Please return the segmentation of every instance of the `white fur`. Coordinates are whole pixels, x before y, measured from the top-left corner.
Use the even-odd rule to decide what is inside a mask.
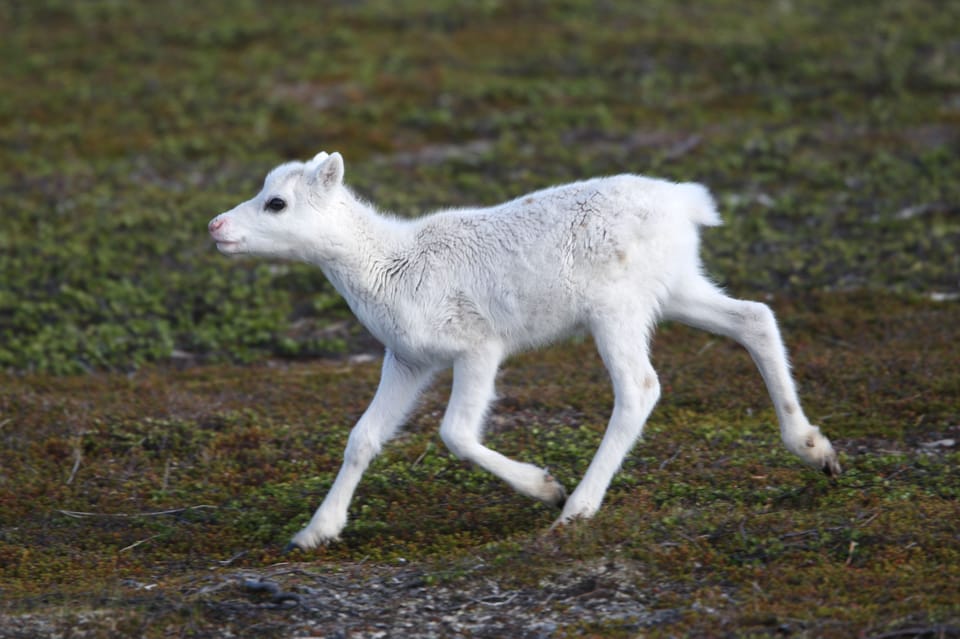
[[[774,316],[766,305],[727,297],[701,273],[698,226],[721,224],[711,194],[700,184],[679,184],[633,175],[602,178],[548,188],[491,208],[447,210],[409,221],[381,215],[344,186],[341,155],[321,153],[308,163],[290,162],[271,171],[259,195],[210,221],[209,230],[221,252],[303,260],[321,268],[363,324],[386,346],[381,382],[372,403],[351,432],[339,475],[307,527],[296,535],[291,544],[307,549],[338,537],[346,523],[348,504],[368,464],[405,421],[419,394],[439,369],[454,368],[453,390],[439,433],[452,452],[499,476],[519,492],[563,508],[558,523],[596,513],[612,477],[639,436],[661,390],[648,356],[649,336],[659,318],[672,319],[730,337],[746,347],[757,364],[773,400],[785,445],[809,464],[836,475],[840,470],[832,445],[803,414]],[[507,458],[481,444],[484,419],[492,399],[498,365],[511,353],[552,342],[584,327],[591,332],[612,380],[616,399],[607,432],[581,483],[568,499],[562,486],[542,468]],[[276,197],[286,206],[278,213],[265,208]]]

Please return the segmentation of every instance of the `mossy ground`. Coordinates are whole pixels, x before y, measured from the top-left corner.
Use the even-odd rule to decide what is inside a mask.
[[[328,361],[144,370],[130,376],[113,373],[64,378],[7,376],[3,381],[2,531],[0,549],[6,614],[37,613],[75,619],[78,610],[105,609],[160,636],[188,616],[199,635],[219,620],[215,594],[198,594],[197,582],[291,562],[328,575],[364,562],[375,568],[413,562],[428,581],[495,580],[505,589],[527,587],[591,561],[631,562],[644,609],[674,611],[671,623],[646,629],[651,635],[798,633],[805,636],[849,636],[854,630],[877,633],[906,625],[928,627],[960,620],[956,594],[960,575],[958,448],[931,443],[960,437],[955,400],[960,389],[955,344],[960,335],[958,306],[884,298],[884,322],[860,313],[862,298],[818,297],[774,304],[790,321],[795,366],[808,408],[842,449],[845,473],[836,484],[805,468],[781,448],[763,387],[747,356],[732,345],[679,326],[666,326],[654,343],[666,395],[641,443],[628,458],[596,520],[546,532],[556,512],[514,494],[494,479],[448,456],[434,431],[449,383],[441,379],[429,393],[409,428],[371,468],[351,510],[352,520],[341,542],[305,555],[280,556],[281,545],[309,517],[335,473],[348,427],[361,412],[376,383],[377,365]],[[546,465],[569,486],[582,474],[605,424],[610,400],[607,381],[589,340],[515,358],[505,367],[489,432],[490,444],[509,455]],[[630,619],[564,630],[627,637]]]
[[[324,575],[364,576],[413,569],[437,593],[489,583],[518,592],[608,564],[637,586],[636,604],[659,621],[596,616],[554,627],[555,636],[895,636],[960,634],[960,479],[957,468],[960,428],[960,179],[959,5],[939,2],[499,2],[211,3],[43,2],[0,5],[0,361],[0,636],[49,634],[213,636],[228,631],[284,636],[303,631],[280,609],[234,605],[255,595],[213,585],[286,566],[285,588]],[[345,153],[348,182],[384,208],[405,215],[436,207],[496,202],[548,184],[624,170],[706,182],[718,196],[727,225],[704,233],[708,269],[733,293],[770,302],[781,319],[807,412],[842,449],[846,473],[834,484],[799,465],[779,444],[770,403],[746,353],[724,340],[673,325],[662,327],[653,346],[665,396],[594,520],[547,532],[555,514],[446,454],[435,432],[450,380],[438,380],[403,436],[390,445],[362,483],[342,542],[309,554],[282,558],[277,552],[322,498],[336,470],[348,430],[375,389],[378,367],[344,355],[372,347],[315,268],[223,259],[204,234],[209,218],[252,194],[268,168],[285,159],[310,157],[321,148]],[[505,454],[547,465],[570,488],[584,471],[610,413],[610,385],[589,340],[575,340],[507,363],[487,439]],[[534,610],[548,618],[561,604],[556,600]]]

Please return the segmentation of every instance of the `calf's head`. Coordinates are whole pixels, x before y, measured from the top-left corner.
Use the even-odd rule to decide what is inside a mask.
[[[341,193],[344,170],[343,160],[339,153],[328,154],[322,151],[309,162],[290,162],[276,167],[266,177],[262,189],[256,196],[213,218],[208,225],[208,229],[220,252],[229,255],[240,254],[297,259],[307,259],[321,257],[330,249],[342,244],[343,221],[338,213],[344,198]]]

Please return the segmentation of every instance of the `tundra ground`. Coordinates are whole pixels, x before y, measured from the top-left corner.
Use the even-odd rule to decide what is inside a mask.
[[[958,467],[960,407],[960,152],[960,5],[937,2],[468,3],[271,3],[42,2],[0,5],[0,367],[0,637],[229,636],[663,636],[960,637]],[[779,316],[807,412],[841,449],[845,473],[835,484],[800,465],[779,443],[769,401],[746,353],[726,340],[667,324],[652,345],[664,397],[595,519],[549,532],[555,514],[446,454],[435,432],[450,380],[438,379],[403,436],[389,446],[360,486],[342,542],[313,552],[281,556],[278,551],[316,506],[332,480],[350,426],[368,402],[377,380],[377,352],[315,268],[223,259],[206,238],[209,217],[256,192],[265,171],[285,159],[307,159],[323,148],[345,154],[348,184],[387,210],[406,216],[439,207],[492,204],[550,184],[627,171],[706,183],[717,194],[726,224],[703,234],[707,267],[730,292],[769,303]],[[547,466],[569,488],[583,473],[610,413],[610,385],[588,339],[511,359],[502,374],[487,441],[506,454]]]

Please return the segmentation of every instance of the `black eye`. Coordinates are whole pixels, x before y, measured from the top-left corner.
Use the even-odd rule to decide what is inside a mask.
[[[286,206],[286,202],[280,198],[275,197],[266,202],[265,209],[276,213],[282,211]]]

